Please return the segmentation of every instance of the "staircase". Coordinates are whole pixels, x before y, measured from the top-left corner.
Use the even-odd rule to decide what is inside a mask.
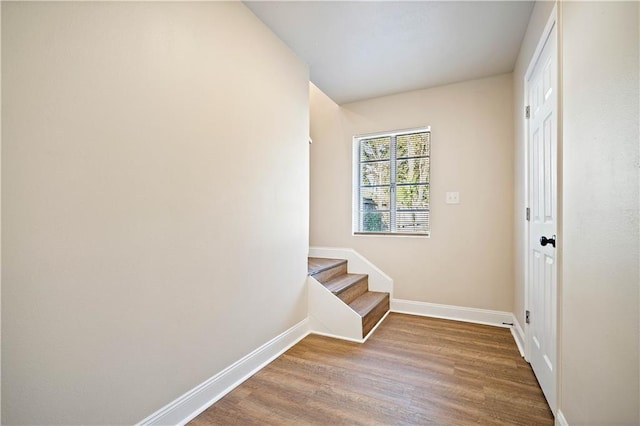
[[[320,283],[335,296],[339,299],[360,317],[362,332],[362,338],[366,337],[375,326],[389,310],[390,293],[373,291],[369,291],[368,274],[360,274],[348,273],[347,266],[347,260],[308,257],[308,274]]]

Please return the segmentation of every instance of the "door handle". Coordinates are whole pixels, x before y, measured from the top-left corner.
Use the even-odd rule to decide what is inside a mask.
[[[545,237],[547,236],[543,236],[540,238],[540,242],[541,246],[547,246],[545,245],[550,244],[555,248],[556,246],[556,235],[554,235],[550,238]]]

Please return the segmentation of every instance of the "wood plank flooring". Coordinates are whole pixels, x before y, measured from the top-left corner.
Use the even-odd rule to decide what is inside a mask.
[[[530,367],[521,357],[508,329],[392,313],[365,344],[357,344],[314,335],[310,335],[193,420],[190,425],[316,425],[340,424],[359,425],[390,424],[425,425],[553,425],[553,417]]]

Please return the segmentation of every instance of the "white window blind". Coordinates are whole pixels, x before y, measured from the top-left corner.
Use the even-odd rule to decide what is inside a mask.
[[[354,202],[354,234],[408,234],[429,235],[430,231],[430,132],[429,128],[397,132],[392,132],[354,138],[355,167]]]

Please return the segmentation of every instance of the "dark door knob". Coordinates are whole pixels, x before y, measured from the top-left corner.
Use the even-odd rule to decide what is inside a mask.
[[[547,246],[545,245],[550,244],[555,248],[556,246],[556,236],[554,235],[550,238],[545,237],[547,236],[543,236],[540,238],[540,242],[541,246]]]

